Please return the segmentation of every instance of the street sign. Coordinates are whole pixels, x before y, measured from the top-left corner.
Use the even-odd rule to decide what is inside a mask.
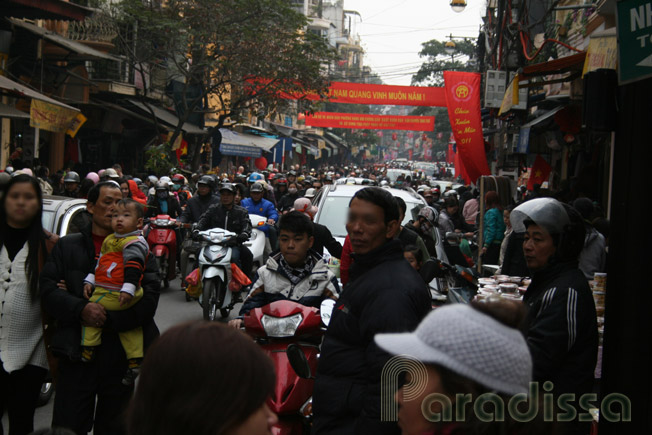
[[[619,64],[619,83],[623,84],[643,79],[652,76],[652,0],[624,0],[617,3],[617,21]]]

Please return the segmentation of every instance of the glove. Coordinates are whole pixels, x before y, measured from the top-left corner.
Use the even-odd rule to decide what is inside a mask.
[[[239,234],[236,238],[237,242],[240,244],[242,244],[246,242],[249,238],[246,234]]]
[[[191,236],[193,240],[199,240],[200,238],[199,234],[199,230],[195,229],[194,229]]]
[[[225,246],[230,247],[234,247],[239,245],[237,238],[233,238],[229,240],[225,243]]]

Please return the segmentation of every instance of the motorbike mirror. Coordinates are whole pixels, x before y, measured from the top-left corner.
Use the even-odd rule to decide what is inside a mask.
[[[332,315],[333,310],[335,306],[335,300],[328,298],[323,300],[320,306],[320,313],[321,319],[325,326],[328,326]]]
[[[314,379],[312,375],[310,367],[307,359],[302,349],[299,345],[293,343],[288,346],[286,351],[289,362],[293,369],[300,378],[307,379]]]

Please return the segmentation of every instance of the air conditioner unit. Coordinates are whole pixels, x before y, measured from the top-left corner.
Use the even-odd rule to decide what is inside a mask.
[[[484,106],[487,108],[500,108],[506,87],[507,71],[488,70],[486,74],[485,87]]]

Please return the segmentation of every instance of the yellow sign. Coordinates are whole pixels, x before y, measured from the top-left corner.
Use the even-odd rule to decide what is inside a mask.
[[[583,69],[582,76],[589,72],[599,69],[617,69],[618,49],[616,36],[603,36],[601,37],[591,37]]]
[[[510,110],[513,106],[517,106],[519,103],[519,76],[520,75],[516,74],[507,89],[503,98],[499,111],[498,116],[500,116]]]
[[[76,110],[72,110],[67,108],[42,101],[32,98],[30,108],[30,126],[36,128],[59,133],[64,133],[68,131],[74,123],[78,122],[77,117],[80,112]],[[78,130],[81,124],[75,129]]]
[[[65,133],[74,138],[81,127],[87,120],[87,119],[82,113],[78,113],[69,126]]]

